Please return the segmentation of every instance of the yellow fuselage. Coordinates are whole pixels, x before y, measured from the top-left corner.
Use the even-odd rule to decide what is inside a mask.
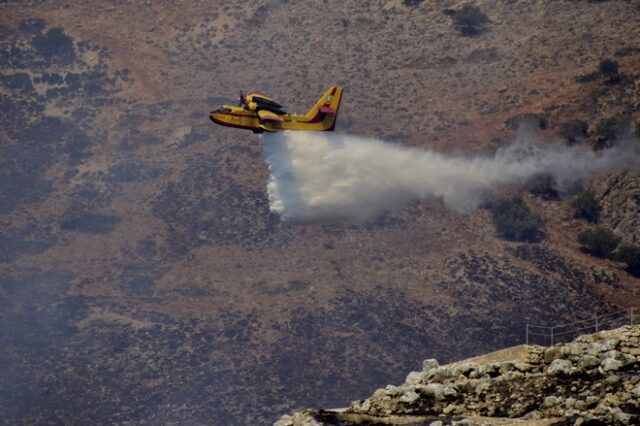
[[[284,121],[265,121],[260,119],[257,113],[246,110],[240,107],[226,105],[222,108],[232,109],[230,112],[221,112],[215,111],[210,114],[211,120],[218,124],[231,127],[250,129],[259,132],[265,131],[270,132],[276,132],[280,130],[327,130],[331,125],[328,120],[323,120],[316,122],[309,122],[305,116],[299,115],[284,114],[279,116]]]
[[[267,116],[261,112],[252,111],[240,106],[225,105],[219,109],[210,113],[210,118],[213,122],[225,126],[252,130],[257,133],[268,132],[276,132],[282,130],[298,130],[321,131],[333,130],[335,123],[341,99],[342,89],[337,87],[331,87],[311,109],[308,113],[304,115],[267,113]]]

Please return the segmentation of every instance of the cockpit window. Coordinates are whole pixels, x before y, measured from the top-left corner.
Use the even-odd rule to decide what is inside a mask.
[[[217,109],[216,112],[231,112],[231,109],[227,107],[221,107]]]

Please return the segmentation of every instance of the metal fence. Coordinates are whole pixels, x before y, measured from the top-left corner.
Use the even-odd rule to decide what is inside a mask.
[[[639,309],[634,307],[601,315],[597,315],[591,318],[581,321],[552,326],[543,326],[530,324],[526,323],[526,335],[525,340],[527,344],[537,343],[550,346],[558,342],[571,340],[580,335],[597,332],[603,329],[608,329],[630,324],[635,324],[638,318]]]

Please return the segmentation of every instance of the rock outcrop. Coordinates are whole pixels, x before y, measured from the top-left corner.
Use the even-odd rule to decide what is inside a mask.
[[[421,371],[410,372],[403,384],[376,390],[370,398],[353,402],[349,408],[336,410],[309,410],[281,418],[274,426],[388,424],[392,425],[415,424],[435,426],[454,425],[596,425],[640,425],[640,324],[578,337],[572,342],[548,347],[523,345],[483,356],[443,366],[433,359],[425,360]]]
[[[601,222],[613,230],[621,236],[627,241],[634,244],[640,244],[640,171],[629,171],[618,174],[613,174],[598,180],[595,185],[596,192],[600,198],[600,202],[602,207]]]

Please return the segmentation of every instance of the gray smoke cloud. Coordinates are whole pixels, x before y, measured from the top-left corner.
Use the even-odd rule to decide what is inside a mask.
[[[491,194],[504,185],[523,183],[536,174],[546,173],[552,176],[559,193],[565,193],[581,181],[591,178],[598,174],[640,167],[640,143],[628,141],[598,153],[583,145],[570,146],[544,143],[525,133],[521,133],[513,144],[500,149],[490,156],[445,155],[434,151],[405,147],[375,139],[335,133],[315,132],[283,132],[263,135],[261,139],[266,160],[271,171],[267,187],[271,210],[287,221],[308,222],[362,221],[399,208],[414,200],[435,197],[441,200],[447,207],[459,212],[470,212]]]

